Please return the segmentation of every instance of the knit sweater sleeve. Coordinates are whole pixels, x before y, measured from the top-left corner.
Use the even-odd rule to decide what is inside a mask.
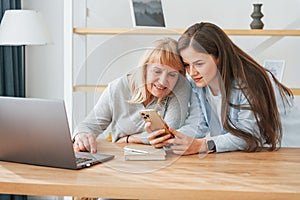
[[[81,122],[78,125],[75,129],[72,136],[73,138],[79,133],[84,133],[95,134],[96,138],[99,134],[102,134],[106,128],[110,125],[112,118],[112,111],[111,107],[109,103],[111,100],[110,93],[111,87],[110,83],[108,86],[103,92],[98,101],[94,107],[85,119]]]

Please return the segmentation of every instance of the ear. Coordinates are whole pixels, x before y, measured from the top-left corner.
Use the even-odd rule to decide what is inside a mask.
[[[215,58],[213,55],[213,59],[216,65],[218,65],[219,61],[219,58]]]

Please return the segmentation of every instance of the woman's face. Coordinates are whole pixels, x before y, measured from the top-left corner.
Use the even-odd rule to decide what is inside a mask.
[[[179,76],[179,71],[170,67],[165,65],[158,64],[152,63],[154,64],[147,64],[146,75],[146,85],[147,91],[157,98],[162,98],[168,95],[173,89],[174,88]]]
[[[218,86],[218,80],[217,76],[218,72],[217,65],[217,59],[213,56],[210,54],[203,53],[195,51],[192,47],[188,47],[180,52],[180,56],[181,55],[187,71],[188,73],[194,81],[197,86],[201,88],[207,86],[205,85],[209,85],[213,87]]]

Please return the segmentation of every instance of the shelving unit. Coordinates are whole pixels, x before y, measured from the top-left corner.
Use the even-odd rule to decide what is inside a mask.
[[[83,35],[112,35],[116,34],[131,35],[178,35],[183,33],[186,29],[174,28],[73,28],[73,33]],[[280,37],[293,36],[300,36],[300,30],[246,30],[238,29],[234,30],[229,28],[228,30],[224,30],[228,35],[239,36],[276,36]],[[73,92],[100,92],[104,90],[106,86],[104,85],[74,85],[73,88]],[[300,88],[292,88],[293,95],[300,95]]]

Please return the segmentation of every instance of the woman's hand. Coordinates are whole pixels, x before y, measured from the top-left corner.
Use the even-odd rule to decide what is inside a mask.
[[[120,138],[115,142],[117,143],[130,143],[141,144],[143,143],[141,139],[141,134],[139,133],[140,134],[127,135]]]
[[[150,144],[156,148],[160,148],[168,144],[167,140],[173,137],[171,134],[167,134],[165,130],[163,129],[158,130],[154,131],[151,130],[150,125],[151,127],[151,122],[147,122],[145,125],[145,130],[149,133],[148,140]]]
[[[97,151],[97,143],[94,134],[83,133],[79,133],[75,136],[73,145],[74,151],[88,151],[92,153],[96,153]]]
[[[129,139],[130,135],[125,135],[127,136],[124,136],[120,138],[115,142],[117,143],[129,143]]]
[[[179,132],[174,129],[171,128],[169,129],[175,136],[176,137],[168,140],[168,144],[175,144],[171,146],[171,148],[175,154],[186,155],[195,154],[201,152],[206,152],[207,150],[205,139],[196,139],[192,137],[185,135]]]

